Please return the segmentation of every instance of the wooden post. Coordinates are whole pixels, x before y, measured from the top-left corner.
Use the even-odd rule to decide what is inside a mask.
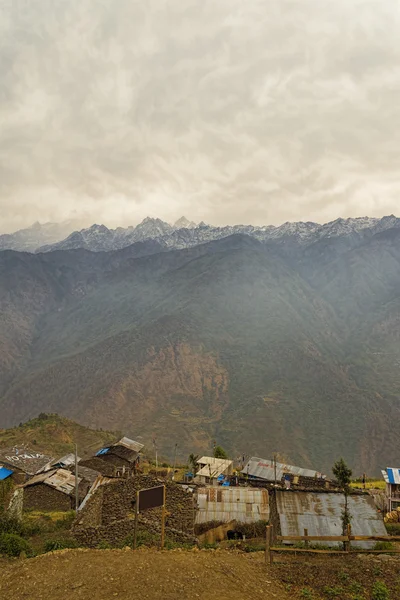
[[[309,549],[309,541],[307,540],[305,540],[305,548]],[[304,536],[308,536],[308,530],[306,527],[304,530]]]
[[[271,541],[272,535],[271,537],[272,531],[271,532],[272,527],[267,525],[266,530],[266,540],[265,557],[265,561],[266,565],[271,565],[272,563],[272,553],[270,549],[271,547]]]
[[[352,530],[350,522],[347,526],[347,535],[349,539],[348,540],[347,545],[346,543],[346,548],[347,552],[350,552],[350,545],[351,547],[350,537],[352,533]]]
[[[134,527],[134,534],[133,549],[136,550],[137,546],[137,537],[138,525],[139,505],[139,491],[137,491],[136,494],[135,518]]]
[[[161,532],[161,541],[160,545],[161,547],[161,551],[164,547],[165,541],[165,528],[166,508],[166,488],[164,485],[163,492],[163,502],[162,511]]]

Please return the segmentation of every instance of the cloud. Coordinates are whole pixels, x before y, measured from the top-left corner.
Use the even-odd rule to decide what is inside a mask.
[[[400,11],[395,3],[358,0],[324,3],[319,0],[217,0],[146,0],[110,0],[60,1],[0,0],[0,230],[9,231],[38,219],[44,221],[80,216],[110,225],[133,224],[149,214],[172,220],[185,213],[190,218],[216,223],[250,222],[263,224],[302,219],[324,221],[341,216],[378,215],[397,211],[399,159],[400,75],[399,59]]]

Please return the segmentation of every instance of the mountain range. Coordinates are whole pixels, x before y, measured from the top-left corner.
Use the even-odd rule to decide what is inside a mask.
[[[209,454],[215,439],[233,456],[240,454],[270,456],[274,451],[286,455],[294,462],[328,472],[334,460],[343,454],[355,471],[375,474],[388,464],[396,464],[399,435],[394,425],[400,416],[400,220],[393,216],[380,219],[340,219],[324,226],[312,223],[286,224],[280,227],[214,227],[184,222],[175,226],[149,218],[129,233],[95,226],[80,232],[87,247],[63,248],[66,241],[36,253],[0,251],[0,409],[4,428],[44,412],[59,413],[96,428],[122,431],[151,445],[153,437],[163,455],[172,456],[175,443],[182,459],[190,452]],[[122,247],[103,251],[110,232]],[[120,242],[127,234],[132,244]]]
[[[9,249],[33,252],[47,252],[57,250],[68,250],[82,248],[96,252],[118,250],[140,241],[155,240],[166,250],[188,248],[200,244],[238,234],[245,234],[265,243],[278,241],[282,244],[308,245],[338,237],[354,238],[356,242],[384,230],[400,227],[400,219],[392,215],[381,218],[371,218],[367,217],[339,219],[322,225],[312,222],[285,223],[279,226],[264,226],[238,225],[219,227],[208,225],[203,222],[197,224],[183,216],[172,225],[160,219],[147,217],[136,226],[122,227],[111,229],[102,224],[96,224],[84,229],[72,231],[73,220],[58,224],[52,223],[41,224],[35,223],[32,227],[9,234],[0,235],[0,250]]]

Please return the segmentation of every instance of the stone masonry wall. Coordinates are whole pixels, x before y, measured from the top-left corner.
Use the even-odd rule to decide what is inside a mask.
[[[175,541],[194,543],[194,518],[193,495],[174,482],[161,482],[152,476],[138,475],[128,479],[116,480],[100,487],[86,505],[73,526],[73,536],[83,545],[93,547],[97,546],[100,541],[106,541],[112,545],[120,545],[130,536],[134,534],[134,523],[136,491],[156,486],[165,483],[166,487],[166,536],[170,539]],[[161,529],[161,509],[157,508],[139,514],[139,530],[158,535]]]
[[[24,488],[24,496],[23,506],[24,510],[58,511],[67,511],[72,509],[72,501],[71,497],[61,492],[42,483],[41,483]]]

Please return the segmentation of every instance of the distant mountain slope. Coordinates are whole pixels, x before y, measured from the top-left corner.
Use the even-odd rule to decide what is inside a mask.
[[[4,234],[0,235],[0,250],[10,249],[12,250],[34,252],[41,246],[50,244],[54,244],[62,240],[78,227],[82,225],[77,221],[72,220],[59,223],[44,223],[46,224],[34,223],[30,228],[23,229],[11,234]]]
[[[33,255],[0,251],[0,411],[7,427],[42,412],[57,412],[96,427],[120,429],[136,435],[139,431],[148,445],[155,435],[161,452],[170,457],[177,442],[182,459],[191,451],[207,453],[215,438],[233,454],[269,455],[278,450],[304,465],[327,471],[335,458],[344,454],[356,470],[375,473],[383,463],[395,462],[399,435],[392,425],[400,416],[398,329],[400,318],[400,229],[384,229],[355,239],[354,228],[347,232],[343,232],[316,252],[311,243],[294,253],[279,245],[262,243],[247,235],[235,235],[189,248],[169,251],[151,239],[152,251],[138,244],[114,252],[60,251]]]

